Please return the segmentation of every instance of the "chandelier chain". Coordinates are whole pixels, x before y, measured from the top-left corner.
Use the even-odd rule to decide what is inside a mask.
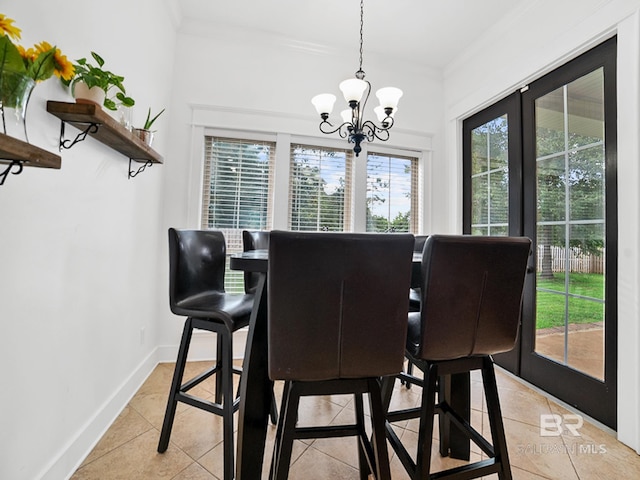
[[[360,42],[359,61],[359,71],[362,71],[363,55],[363,6],[364,0],[361,0],[360,5],[361,12],[360,31]]]

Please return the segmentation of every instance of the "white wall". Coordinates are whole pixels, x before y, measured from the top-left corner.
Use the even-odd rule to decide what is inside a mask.
[[[461,120],[599,43],[614,33],[618,35],[618,203],[619,240],[618,279],[618,439],[640,452],[640,378],[638,348],[640,341],[638,294],[640,290],[640,257],[638,253],[640,219],[638,151],[639,109],[639,80],[640,38],[638,0],[586,0],[567,2],[536,0],[496,26],[468,49],[464,55],[448,66],[444,74],[446,89],[445,114],[447,151],[434,164],[434,174],[446,187],[441,198],[448,198],[437,222],[444,229],[460,230],[461,226]]]
[[[156,318],[161,305],[158,278],[159,245],[167,234],[162,229],[164,166],[154,165],[134,179],[127,179],[128,159],[91,138],[62,153],[62,170],[27,168],[19,176],[10,175],[0,190],[0,363],[2,386],[0,397],[0,478],[22,480],[66,478],[83,458],[156,363]],[[125,77],[125,86],[138,103],[134,119],[140,124],[149,105],[154,111],[169,105],[176,28],[164,2],[115,0],[100,4],[77,0],[58,2],[25,0],[0,3],[0,11],[16,21],[26,46],[45,40],[58,46],[72,60],[97,52],[106,59],[106,67]],[[73,101],[54,77],[36,87],[28,107],[27,122],[31,143],[56,153],[61,122],[45,111],[46,99]],[[155,146],[169,164],[173,159],[167,155],[169,111],[157,124],[160,131]]]
[[[128,159],[91,139],[63,153],[62,171],[27,169],[19,176],[10,176],[0,190],[0,359],[4,387],[0,399],[0,477],[21,480],[65,478],[81,460],[158,360],[173,360],[182,322],[168,312],[166,227],[198,227],[202,131],[205,126],[323,137],[317,133],[317,119],[309,100],[315,94],[329,89],[338,94],[337,84],[357,69],[357,44],[352,51],[332,51],[265,34],[183,23],[176,36],[170,8],[180,4],[172,0],[115,0],[96,9],[94,2],[25,0],[10,2],[0,0],[0,11],[17,21],[26,45],[44,39],[56,44],[71,58],[87,56],[92,49],[102,54],[113,70],[126,76],[126,86],[139,103],[134,118],[140,123],[149,105],[155,111],[167,105],[167,111],[159,121],[155,148],[166,157],[164,165],[155,165],[134,179],[127,180]],[[620,197],[631,200],[620,209],[621,251],[627,263],[620,268],[621,388],[625,388],[620,410],[631,420],[619,423],[621,440],[638,447],[638,360],[633,350],[640,342],[637,329],[638,311],[638,154],[638,17],[624,18],[638,10],[637,0],[581,0],[579,12],[562,2],[539,0],[469,48],[469,54],[446,69],[446,98],[441,72],[382,58],[365,49],[364,70],[375,88],[391,83],[405,90],[389,145],[425,149],[427,184],[425,233],[460,231],[459,120],[580,51],[620,24],[619,47],[626,64],[618,93],[630,102],[620,106]],[[29,129],[32,143],[55,152],[60,122],[43,110],[46,99],[71,100],[53,79],[37,87],[29,108]]]
[[[321,49],[262,32],[252,32],[229,29],[223,25],[202,25],[193,20],[182,24],[178,38],[172,109],[170,156],[177,160],[166,166],[166,227],[198,227],[200,203],[203,131],[205,127],[225,128],[251,132],[291,134],[317,138],[322,142],[335,137],[339,147],[346,144],[337,135],[330,137],[318,131],[319,119],[310,101],[315,94],[327,91],[339,95],[338,83],[352,76],[358,68],[358,44],[347,51]],[[430,161],[431,155],[438,155],[438,139],[442,138],[442,85],[439,72],[377,56],[375,52],[367,52],[366,44],[363,67],[374,89],[393,84],[404,90],[390,141],[380,145],[412,148],[425,151],[425,162]],[[175,343],[181,325],[167,312],[159,345],[168,347],[162,352],[169,352]],[[277,162],[288,162],[288,156],[282,156]],[[276,203],[276,208],[287,208],[284,204]],[[374,97],[369,108],[377,105]]]

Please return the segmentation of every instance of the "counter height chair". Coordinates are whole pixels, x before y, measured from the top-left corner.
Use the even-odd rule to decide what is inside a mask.
[[[420,311],[420,295],[421,275],[414,265],[412,272],[411,287],[409,293],[409,311]],[[428,235],[416,235],[414,243],[414,253],[422,253]],[[413,365],[410,359],[407,359],[407,367],[406,371],[410,376],[413,372]],[[401,379],[401,381],[409,390],[411,387],[411,383],[405,382]]]
[[[267,250],[269,246],[270,231],[253,231],[243,230],[242,234],[243,244],[243,251],[260,250]],[[245,293],[250,294],[255,294],[259,279],[259,274],[255,272],[244,271],[244,283]],[[272,402],[270,412],[270,419],[274,426],[277,422],[278,415],[277,410],[277,402],[275,398],[275,394],[272,390]]]
[[[412,272],[412,276],[411,285],[409,296],[410,300],[410,307],[409,307],[411,311],[419,311],[420,307],[420,291],[421,277],[419,272]],[[414,243],[414,253],[423,253],[424,245],[428,236],[426,235],[416,235]]]
[[[497,237],[432,235],[426,240],[421,267],[421,311],[409,313],[406,354],[413,364],[423,372],[424,380],[408,374],[399,375],[404,381],[422,386],[422,399],[420,407],[387,413],[386,431],[390,443],[412,479],[470,479],[497,473],[501,480],[512,479],[491,354],[512,350],[516,341],[519,325],[524,282],[531,243],[527,237]],[[481,369],[493,445],[469,424],[463,413],[454,411],[447,399],[439,396],[439,404],[435,401],[438,384],[443,376],[470,372]],[[455,425],[487,455],[488,459],[432,474],[430,468],[434,413],[439,413],[440,422],[446,417]],[[418,448],[414,462],[393,429],[390,423],[410,418],[420,418]],[[392,390],[393,381],[386,381],[384,387],[386,401]]]
[[[270,231],[253,231],[243,230],[242,234],[243,246],[243,251],[260,250],[267,250],[269,246]],[[244,281],[245,293],[255,293],[259,278],[259,274],[255,272],[248,272],[244,272]]]
[[[231,480],[234,476],[234,460],[233,415],[239,406],[239,398],[235,398],[233,391],[233,373],[240,373],[240,369],[233,368],[232,333],[248,325],[253,304],[254,295],[226,293],[224,287],[226,252],[226,242],[222,232],[210,230],[180,230],[169,228],[169,253],[170,265],[169,278],[170,308],[174,314],[187,317],[180,345],[157,452],[163,453],[167,450],[178,401],[223,417],[224,467],[224,480]],[[214,366],[185,383],[181,384],[186,364],[190,341],[194,328],[214,332],[217,337],[217,358]],[[215,402],[193,396],[188,391],[212,375],[216,375]]]
[[[282,232],[272,231],[269,248],[268,293],[268,371],[271,379],[285,381],[271,469],[271,479],[283,480],[288,476],[293,440],[298,439],[357,436],[361,479],[366,479],[370,470],[380,480],[390,479],[389,462],[384,430],[384,417],[379,380],[381,376],[395,375],[402,371],[407,326],[408,296],[412,258],[413,236],[409,234],[370,234]],[[296,425],[300,396],[354,394],[355,424],[302,427]],[[371,441],[365,430],[362,393],[368,393],[373,431]]]

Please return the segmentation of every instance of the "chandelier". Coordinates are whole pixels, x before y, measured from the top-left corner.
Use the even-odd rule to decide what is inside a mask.
[[[340,83],[339,87],[349,107],[341,112],[343,123],[337,127],[328,121],[336,100],[336,96],[328,93],[316,95],[311,101],[322,120],[319,126],[321,132],[325,134],[332,134],[337,132],[342,138],[348,138],[349,142],[355,144],[353,150],[357,157],[362,150],[361,142],[365,140],[371,142],[376,138],[386,142],[389,138],[389,131],[394,124],[394,118],[398,102],[403,93],[400,89],[393,87],[383,87],[376,92],[380,105],[374,109],[379,125],[370,120],[364,120],[364,110],[371,91],[371,83],[364,79],[365,73],[362,69],[363,47],[363,0],[360,1],[360,35],[359,68],[355,73],[355,78],[349,79]]]

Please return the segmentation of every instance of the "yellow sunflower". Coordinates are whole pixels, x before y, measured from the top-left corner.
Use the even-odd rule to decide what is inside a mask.
[[[14,20],[7,17],[3,14],[0,13],[0,33],[2,36],[6,35],[14,40],[19,40],[21,37],[21,29],[13,25]]]
[[[60,49],[56,48],[54,56],[55,68],[54,73],[57,77],[62,79],[66,81],[70,81],[73,77],[75,73],[75,69],[72,62],[68,60],[66,56],[61,53]]]
[[[29,48],[27,51],[23,46],[19,45],[16,45],[17,48],[22,58],[23,58],[32,62],[36,59],[39,54],[40,53],[33,48]]]

